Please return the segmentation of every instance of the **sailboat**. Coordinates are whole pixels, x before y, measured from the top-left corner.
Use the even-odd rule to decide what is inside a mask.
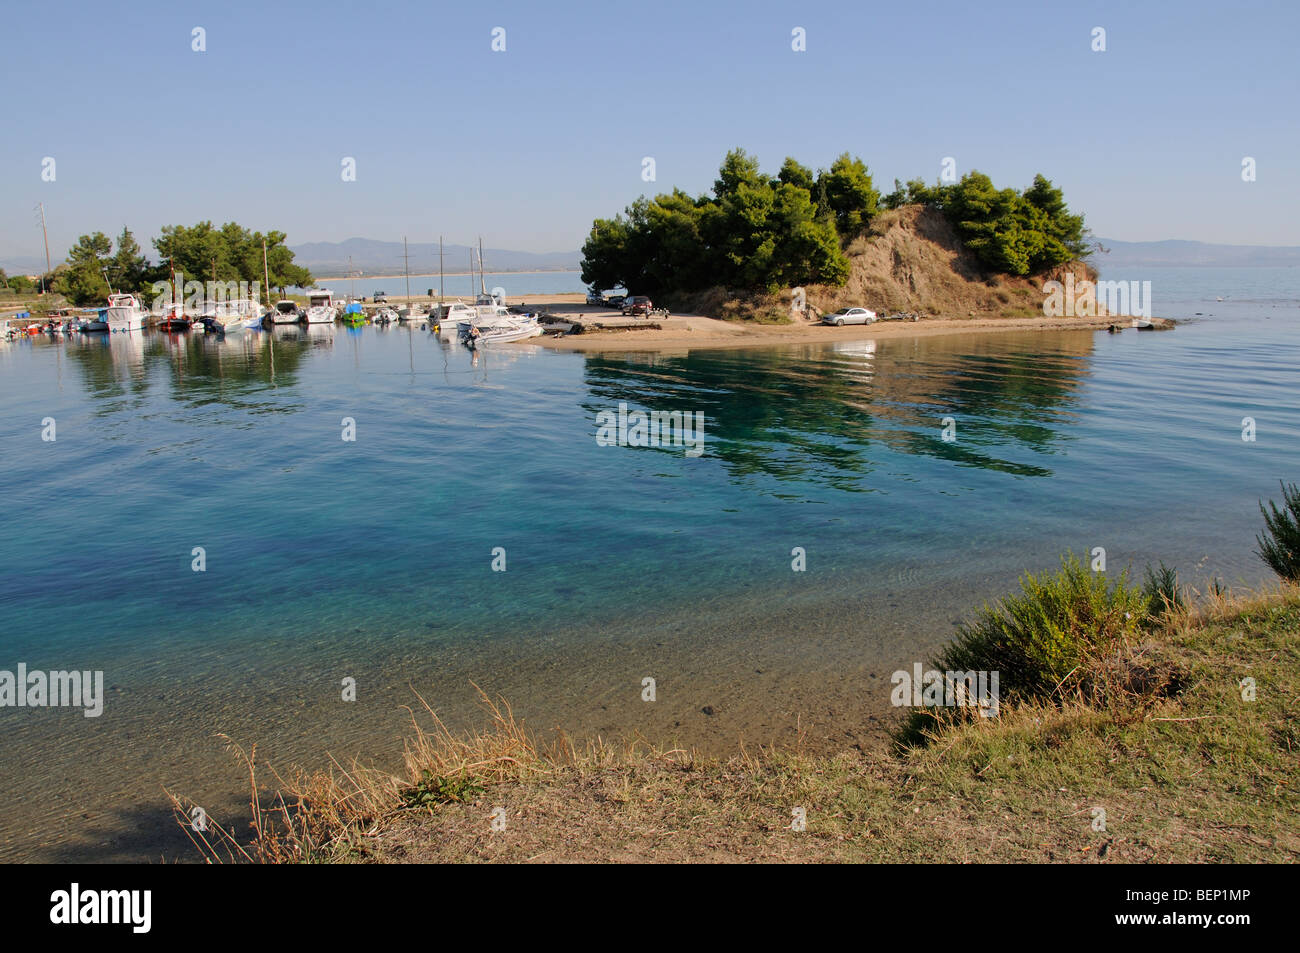
[[[193,324],[193,319],[185,314],[183,298],[174,267],[172,272],[175,291],[172,302],[157,325],[161,330],[177,332],[189,331]]]
[[[426,316],[417,313],[412,303],[410,289],[409,256],[407,239],[405,235],[403,239],[404,253],[404,266],[406,293],[405,302],[403,306],[397,309],[397,319],[404,322],[417,320]]]

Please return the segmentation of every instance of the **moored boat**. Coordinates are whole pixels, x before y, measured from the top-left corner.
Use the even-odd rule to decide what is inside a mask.
[[[188,332],[192,327],[195,319],[185,314],[182,306],[172,306],[159,321],[157,326],[161,330],[168,332]]]
[[[486,344],[506,343],[543,335],[543,329],[534,315],[519,315],[511,314],[501,307],[498,313],[487,315],[482,314],[474,320],[458,324],[458,335],[468,346],[475,347]]]
[[[363,307],[358,302],[351,302],[346,305],[339,319],[343,324],[353,327],[360,327],[367,323],[367,317]]]
[[[136,296],[131,294],[109,294],[108,305],[103,316],[109,331],[127,331],[142,330],[146,325],[150,316],[148,309],[144,308]]]
[[[322,289],[316,289],[309,292],[309,302],[306,314],[306,321],[310,324],[333,324],[337,317],[337,309],[334,304],[332,292]]]
[[[276,303],[275,307],[269,314],[271,323],[279,325],[304,323],[305,315],[296,303],[291,300],[282,300]]]
[[[94,317],[88,317],[79,322],[77,326],[77,330],[82,333],[105,333],[110,331],[110,326],[105,316],[106,309],[101,309],[96,312]]]

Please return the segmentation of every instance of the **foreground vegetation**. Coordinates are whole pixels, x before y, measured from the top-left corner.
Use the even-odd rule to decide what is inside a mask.
[[[427,706],[415,724],[401,775],[361,766],[282,778],[270,799],[260,790],[254,753],[243,754],[250,777],[251,837],[219,826],[195,833],[188,825],[192,804],[173,797],[178,821],[209,860],[279,862],[531,860],[1018,862],[1287,862],[1300,858],[1300,696],[1300,589],[1291,575],[1274,591],[1234,596],[1216,582],[1207,594],[1185,593],[1172,569],[1149,569],[1142,587],[1094,575],[1069,556],[1059,572],[1024,577],[1021,592],[984,608],[935,662],[938,667],[1003,668],[1003,696],[995,718],[931,708],[902,717],[891,748],[826,756],[766,749],[717,760],[636,743],[575,745],[562,736],[545,743],[517,722],[506,705],[483,699],[493,724],[485,733],[456,737]],[[1293,522],[1300,514],[1300,494],[1284,486],[1284,509],[1271,509],[1260,556],[1296,556]]]

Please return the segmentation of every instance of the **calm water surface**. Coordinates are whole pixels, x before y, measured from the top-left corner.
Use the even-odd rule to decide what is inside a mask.
[[[966,612],[1065,552],[1105,547],[1111,574],[1163,558],[1196,587],[1213,578],[1254,586],[1267,578],[1253,551],[1259,500],[1300,474],[1299,311],[1294,269],[1162,271],[1128,277],[1153,279],[1156,313],[1190,319],[1173,333],[1000,333],[750,350],[584,356],[513,346],[472,358],[417,329],[292,329],[215,339],[154,334],[0,344],[0,473],[6,500],[0,544],[0,669],[102,669],[110,689],[103,717],[88,720],[75,710],[0,709],[0,858],[111,859],[189,855],[163,805],[162,786],[197,798],[219,816],[234,815],[243,792],[218,732],[251,743],[275,764],[323,765],[327,754],[394,765],[417,691],[456,727],[481,726],[473,684],[508,698],[531,725],[590,735],[634,732],[723,752],[744,741],[788,740],[800,722],[830,747],[869,742],[886,713],[889,672],[927,657]],[[595,415],[618,406],[705,413],[705,452],[597,446]],[[640,701],[642,677],[658,679],[658,702]],[[1254,417],[1259,439],[1242,442],[1242,418]],[[342,679],[356,678],[357,701],[341,701]],[[793,548],[806,552],[807,572],[791,571]],[[40,439],[45,417],[56,419],[57,441]],[[192,572],[193,548],[205,549],[206,572]],[[942,418],[954,418],[957,440],[941,439]],[[344,418],[355,420],[356,441],[341,440]],[[491,570],[496,548],[505,549],[506,572]]]

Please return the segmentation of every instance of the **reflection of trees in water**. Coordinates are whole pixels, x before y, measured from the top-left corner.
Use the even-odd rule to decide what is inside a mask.
[[[869,450],[874,442],[898,453],[933,457],[964,465],[1028,476],[1050,476],[1048,468],[1005,458],[1016,445],[1038,453],[1052,453],[1066,436],[1059,424],[1075,403],[1092,345],[1092,333],[1048,335],[1034,333],[932,337],[758,351],[698,351],[672,355],[588,355],[585,376],[592,397],[584,406],[592,415],[626,401],[631,409],[705,411],[706,453],[720,459],[735,477],[753,474],[812,481],[848,491],[862,491],[861,479],[878,465]],[[957,441],[942,441],[943,417],[957,420]]]
[[[90,398],[104,400],[144,395],[152,383],[165,378],[170,384],[170,396],[195,404],[239,402],[271,385],[293,385],[306,354],[314,348],[332,346],[332,339],[299,332],[288,334],[253,332],[231,333],[223,338],[202,333],[174,334],[152,332],[82,335],[67,342],[69,361],[81,369]],[[111,413],[111,406],[96,412]]]

